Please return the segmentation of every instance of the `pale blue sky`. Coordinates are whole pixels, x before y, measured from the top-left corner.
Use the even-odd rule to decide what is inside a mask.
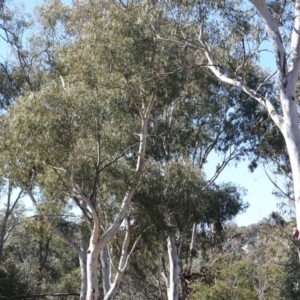
[[[249,162],[243,161],[236,164],[234,162],[225,168],[216,181],[216,183],[227,182],[235,183],[242,187],[246,188],[248,190],[247,194],[244,198],[244,201],[249,203],[249,207],[246,212],[237,216],[234,220],[239,226],[246,226],[257,222],[270,215],[272,211],[278,211],[277,206],[278,200],[272,193],[274,187],[267,177],[262,167],[258,167],[253,173],[249,171],[248,166]],[[217,155],[213,153],[209,159],[207,164],[204,169],[208,178],[214,174],[218,160]]]
[[[277,203],[278,201],[272,193],[274,187],[265,174],[263,169],[260,166],[253,174],[247,169],[248,162],[241,162],[237,165],[231,164],[222,173],[217,180],[217,183],[230,181],[248,189],[248,195],[243,199],[251,205],[244,214],[237,216],[235,220],[239,226],[245,226],[259,221],[263,218],[268,216],[271,212],[277,210]],[[267,68],[271,70],[275,70],[275,60],[272,53],[268,52],[263,53],[261,61],[260,61],[263,68]],[[209,178],[215,171],[218,162],[218,158],[214,153],[209,158],[208,163],[205,167],[205,172]],[[24,2],[28,11],[32,11],[32,9],[36,3],[40,3],[43,1],[35,0],[28,0]],[[272,50],[271,45],[266,42],[262,45],[261,49],[265,49]],[[3,43],[0,43],[0,53],[5,56],[5,51],[3,47]],[[70,0],[65,0],[64,3],[70,3]],[[15,0],[15,4],[20,2]]]

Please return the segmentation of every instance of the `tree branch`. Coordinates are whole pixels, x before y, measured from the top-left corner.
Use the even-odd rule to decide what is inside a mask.
[[[267,175],[268,178],[275,187],[286,197],[290,200],[294,202],[294,200],[291,196],[290,198],[290,195],[283,191],[272,179],[269,175],[267,171],[266,170],[265,166],[264,165],[264,170],[266,175]]]
[[[271,13],[268,8],[267,4],[265,0],[249,0],[255,7],[259,13],[260,17],[264,24],[264,26],[272,43],[276,60],[277,67],[280,73],[281,77],[281,78],[285,77],[287,72],[287,68],[286,55],[282,39],[278,28],[274,22]]]
[[[264,97],[260,94],[255,91],[256,90],[251,89],[246,85],[245,80],[236,75],[234,79],[228,77],[220,72],[219,68],[215,67],[213,63],[213,58],[215,59],[212,51],[208,45],[203,41],[199,40],[203,46],[205,50],[205,54],[208,60],[209,64],[208,68],[213,72],[216,77],[220,80],[233,86],[235,86],[243,90],[244,92],[257,101],[266,108],[270,116],[279,129],[282,130],[282,126],[283,122],[282,118],[277,112],[270,100],[268,99],[267,95]],[[220,62],[220,66],[225,70],[225,74],[230,74]]]
[[[111,226],[104,233],[99,240],[98,245],[100,248],[100,250],[102,250],[106,244],[110,241],[119,228],[125,217],[127,213],[130,202],[135,192],[135,188],[129,188],[124,197],[120,210]]]
[[[291,41],[290,46],[290,52],[289,63],[288,72],[287,85],[289,85],[292,91],[295,91],[297,86],[299,69],[300,65],[300,0],[296,0],[295,3],[295,17],[294,25],[292,31]]]
[[[101,172],[105,169],[111,165],[126,154],[127,151],[140,143],[139,141],[138,143],[134,143],[136,144],[130,146],[126,149],[119,155],[115,157],[115,158],[100,169],[99,172]]]
[[[55,227],[54,230],[55,233],[68,245],[75,250],[78,255],[80,255],[82,252],[79,246],[78,246],[70,239],[57,227]]]
[[[261,83],[259,85],[256,89],[255,92],[258,92],[263,85],[271,78],[278,73],[277,72],[276,70],[273,74],[271,74],[265,78],[265,80]]]

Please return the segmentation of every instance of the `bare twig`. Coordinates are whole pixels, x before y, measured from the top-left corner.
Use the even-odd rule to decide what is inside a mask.
[[[266,175],[267,175],[268,178],[275,187],[285,196],[290,200],[293,201],[295,200],[288,194],[282,190],[274,180],[272,180],[272,179],[266,170],[265,166],[264,165],[264,170]]]
[[[276,75],[278,71],[277,70],[272,74],[271,74],[266,78],[265,79],[262,83],[261,82],[255,91],[258,92],[263,85],[271,78],[275,75]]]
[[[126,149],[119,155],[116,157],[111,161],[104,166],[98,171],[101,172],[105,169],[111,165],[126,154],[127,151],[137,145],[141,143],[139,141],[138,143],[134,143],[136,144],[130,146]]]

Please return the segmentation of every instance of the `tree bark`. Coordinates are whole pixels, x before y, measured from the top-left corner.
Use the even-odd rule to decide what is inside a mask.
[[[179,258],[181,247],[181,241],[180,236],[176,241],[173,234],[169,234],[167,241],[168,250],[169,262],[169,283],[167,288],[167,292],[168,300],[178,300],[178,296],[179,276],[179,268],[180,258]]]
[[[299,129],[294,127],[295,126],[289,126],[285,125],[284,127],[284,131],[283,132],[288,152],[292,171],[293,182],[294,186],[294,191],[295,203],[296,213],[297,227],[299,230],[300,226],[300,134]],[[298,116],[297,118],[297,123],[298,121]]]
[[[100,254],[102,270],[102,278],[103,286],[104,296],[107,295],[108,291],[109,291],[111,286],[110,279],[110,267],[108,261],[108,248],[106,245],[103,250],[102,250]]]
[[[296,93],[296,89],[298,78],[300,63],[300,38],[299,34],[300,26],[300,0],[295,0],[295,15],[294,24],[291,35],[289,62],[289,66],[287,66],[287,57],[279,30],[275,23],[274,23],[270,12],[265,1],[251,0],[250,1],[257,9],[264,24],[269,37],[272,43],[276,60],[277,68],[280,75],[280,98],[284,122],[280,128],[284,137],[286,144],[290,161],[292,172],[294,187],[295,204],[296,210],[297,227],[300,228],[300,142],[299,119],[297,108]]]
[[[80,267],[81,283],[80,300],[86,300],[87,290],[87,256],[85,244],[85,241],[81,240],[81,248],[79,247],[71,240],[57,227],[56,228],[55,226],[54,231],[66,244],[76,251],[77,254],[79,258]],[[84,238],[83,236],[82,239]]]
[[[111,285],[110,289],[106,295],[105,294],[104,300],[112,300],[116,294],[120,283],[123,276],[123,272],[118,272],[114,281]]]
[[[264,24],[272,43],[275,55],[277,67],[280,75],[280,99],[282,107],[283,117],[284,121],[281,128],[286,144],[289,156],[292,172],[294,187],[294,192],[296,212],[297,226],[300,229],[300,142],[299,119],[297,108],[296,93],[296,89],[298,78],[300,63],[300,38],[299,34],[300,26],[300,0],[295,0],[295,18],[291,36],[290,49],[289,65],[287,68],[287,57],[279,30],[273,21],[270,11],[268,9],[265,1],[251,0],[250,1],[257,9]]]
[[[87,260],[86,253],[82,252],[80,256],[79,254],[80,271],[81,277],[81,285],[80,296],[80,300],[84,300],[86,299],[87,291]]]
[[[98,261],[100,249],[92,242],[90,242],[89,248],[87,254],[87,295],[86,300],[98,300],[99,291],[98,284]]]
[[[121,255],[119,262],[118,268],[116,273],[115,278],[109,289],[105,295],[104,300],[109,300],[113,299],[116,294],[124,273],[128,265],[129,260],[130,256],[130,253],[128,253],[128,249],[130,241],[131,236],[130,227],[130,218],[126,218],[126,226],[125,228],[126,232],[122,246]]]

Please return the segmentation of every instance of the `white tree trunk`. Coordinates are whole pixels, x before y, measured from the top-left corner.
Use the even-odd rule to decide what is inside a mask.
[[[114,281],[111,285],[110,289],[106,295],[105,294],[104,300],[112,300],[116,294],[120,283],[122,279],[123,275],[123,272],[118,272]]]
[[[80,267],[81,283],[80,300],[86,300],[87,290],[87,255],[86,250],[85,243],[83,240],[81,241],[82,247],[80,248],[71,240],[57,227],[56,228],[55,226],[54,231],[66,244],[76,251],[77,254],[79,258]]]
[[[279,30],[274,22],[266,4],[265,0],[249,0],[257,9],[264,24],[272,43],[275,55],[277,66],[280,76],[280,99],[282,107],[283,117],[284,123],[279,127],[281,130],[285,140],[289,156],[293,176],[297,223],[297,227],[300,228],[300,154],[300,141],[299,120],[297,108],[296,93],[296,87],[298,79],[300,60],[300,39],[299,35],[300,25],[300,0],[295,0],[295,19],[293,29],[291,35],[289,66],[287,66],[287,57]]]
[[[98,300],[99,291],[98,284],[98,267],[99,249],[96,245],[91,242],[87,253],[87,293],[86,300]]]
[[[80,268],[81,280],[81,281],[80,300],[84,300],[86,299],[87,291],[87,262],[86,260],[87,258],[85,253],[82,253],[82,255],[79,255]]]
[[[108,291],[109,291],[111,286],[110,279],[110,267],[108,261],[108,248],[106,245],[103,250],[102,250],[100,254],[102,270],[102,278],[103,286],[104,296],[107,295]]]
[[[130,256],[130,253],[128,253],[128,249],[130,241],[131,236],[130,227],[130,218],[126,218],[126,224],[125,228],[126,232],[123,242],[122,246],[121,255],[119,262],[118,269],[116,269],[116,273],[115,278],[109,289],[105,295],[104,300],[109,300],[113,299],[116,294],[124,273],[128,265],[129,260]]]
[[[103,257],[105,260],[105,249],[110,241],[119,230],[120,227],[127,214],[131,200],[137,187],[129,187],[124,197],[118,213],[113,222],[105,232],[100,237],[100,230],[101,224],[98,213],[95,206],[91,200],[93,196],[95,202],[96,196],[92,191],[90,198],[83,191],[80,186],[71,180],[74,190],[72,197],[80,198],[82,202],[91,211],[92,217],[92,227],[88,250],[87,249],[86,268],[86,277],[87,285],[86,300],[98,300],[99,293],[98,282],[98,261],[100,253],[104,250],[102,259]],[[156,100],[156,94],[154,91],[152,97],[147,107],[143,103],[143,109],[139,110],[141,120],[140,137],[140,142],[136,167],[136,173],[141,174],[143,167],[145,157],[147,134],[147,125],[152,108]],[[105,299],[112,299],[116,293],[120,282],[127,265],[129,258],[128,253],[129,231],[124,240],[122,254],[120,261],[119,268],[113,284],[110,284],[107,273],[104,274],[105,285],[104,290],[106,293]],[[57,229],[57,233],[67,242],[67,238],[63,236],[61,232]],[[72,242],[67,243],[76,249]],[[30,197],[33,198],[32,192]]]
[[[179,254],[180,256],[181,241],[179,237],[176,241],[174,235],[170,234],[168,237],[167,242],[168,249],[169,263],[169,283],[167,288],[167,292],[168,300],[178,300],[178,296],[179,276],[179,265],[180,261]]]
[[[292,172],[294,188],[295,206],[296,212],[297,228],[300,228],[300,134],[299,129],[294,126],[289,126],[285,123],[283,131],[284,136],[289,156]],[[298,123],[298,116],[296,119]]]
[[[289,156],[292,172],[294,187],[295,204],[296,210],[297,227],[300,228],[300,142],[299,119],[297,107],[296,92],[300,63],[300,38],[299,34],[300,26],[300,1],[296,0],[294,8],[295,12],[294,24],[292,28],[291,36],[289,62],[289,66],[288,67],[287,57],[279,30],[275,23],[273,21],[272,16],[266,4],[265,0],[249,0],[257,9],[264,24],[269,37],[272,43],[276,60],[277,68],[279,72],[280,88],[280,98],[283,115],[283,122],[278,126],[281,130],[285,140]],[[274,115],[275,113],[269,112],[270,116]]]

